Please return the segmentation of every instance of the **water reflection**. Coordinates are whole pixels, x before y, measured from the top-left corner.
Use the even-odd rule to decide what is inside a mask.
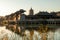
[[[60,28],[56,29],[55,31],[51,29],[52,30],[48,29],[50,31],[46,32],[40,32],[42,31],[41,28],[37,30],[32,29],[28,30],[29,29],[23,29],[25,28],[19,25],[15,24],[16,25],[11,25],[1,26],[0,29],[0,40],[60,40]]]
[[[20,40],[21,39],[20,36],[13,32],[7,29],[6,29],[5,25],[4,27],[0,27],[0,40]]]

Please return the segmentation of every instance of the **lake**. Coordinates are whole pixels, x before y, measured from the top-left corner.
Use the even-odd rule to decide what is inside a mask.
[[[44,39],[49,40],[60,40],[60,28],[59,28],[54,31],[50,30],[47,32],[43,32],[41,33],[40,31],[36,30],[27,30],[25,29],[23,33],[25,35],[22,35],[18,33],[17,33],[11,29],[5,27],[7,27],[9,26],[4,26],[0,26],[0,40],[46,40]],[[16,25],[8,25],[10,26],[9,27],[13,28],[13,27],[16,28]],[[19,31],[17,31],[21,33],[20,29],[21,30],[19,27],[21,26],[18,27]]]

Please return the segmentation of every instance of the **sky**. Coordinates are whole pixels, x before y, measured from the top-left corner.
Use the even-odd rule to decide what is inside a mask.
[[[26,10],[25,14],[30,14],[28,13],[30,8],[32,7],[34,11],[34,13],[38,13],[40,11],[46,11],[50,12],[54,11],[57,12],[55,11],[60,11],[60,0],[0,0],[0,16],[5,16],[15,12],[21,9],[22,9]]]

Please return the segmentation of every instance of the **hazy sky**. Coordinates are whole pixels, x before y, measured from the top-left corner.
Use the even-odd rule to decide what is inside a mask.
[[[56,11],[60,11],[60,0],[0,0],[0,16],[4,16],[15,12],[18,10],[23,9],[27,11],[28,12],[31,7],[33,8],[35,13],[37,13],[39,11],[49,11],[47,12]],[[27,12],[26,14],[28,14]]]

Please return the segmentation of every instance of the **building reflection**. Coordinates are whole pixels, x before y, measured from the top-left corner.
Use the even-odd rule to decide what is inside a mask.
[[[17,25],[16,24],[14,25],[8,25],[7,24],[6,29],[8,29],[18,34],[21,32],[21,28]]]
[[[59,27],[57,24],[56,27],[58,28],[51,28],[47,27],[50,26],[50,25],[47,25],[46,24],[44,29],[44,25],[40,25],[39,28],[30,28],[32,27],[28,28],[24,28],[26,27],[23,25],[16,25],[18,24],[13,25],[9,24],[11,25],[7,25],[6,28],[6,29],[10,30],[15,33],[19,35],[24,37],[28,35],[29,35],[29,36],[28,40],[30,37],[30,40],[31,40],[35,39],[33,38],[35,33],[35,31],[40,35],[41,39],[42,40],[48,40],[46,39],[50,37],[50,35],[51,35],[55,36],[52,34],[55,33],[55,32]],[[55,25],[51,25],[52,26],[54,26],[54,27],[56,26]],[[51,34],[50,33],[51,31],[53,33]],[[37,37],[36,37],[37,39],[39,38]],[[30,26],[32,26],[31,24]],[[27,24],[27,26],[28,26],[28,25]],[[27,35],[27,33],[28,33],[28,34]]]
[[[33,39],[40,40],[38,39],[45,40],[53,40],[56,30],[60,28],[49,28],[48,26],[51,26],[49,25],[45,25],[45,27],[44,29],[44,25],[40,25],[39,28],[32,28],[28,29],[30,28],[25,28],[24,24],[23,26],[22,24],[21,26],[16,24],[14,25],[8,25],[7,24],[6,29],[13,31],[11,32],[14,32],[19,35],[22,36],[23,40],[26,40],[24,39],[29,40],[35,40]],[[57,25],[56,25],[56,27],[60,27]],[[55,25],[51,25],[52,26],[54,26],[55,27]],[[31,24],[30,26],[32,26]],[[28,25],[27,24],[27,26],[28,26]]]

